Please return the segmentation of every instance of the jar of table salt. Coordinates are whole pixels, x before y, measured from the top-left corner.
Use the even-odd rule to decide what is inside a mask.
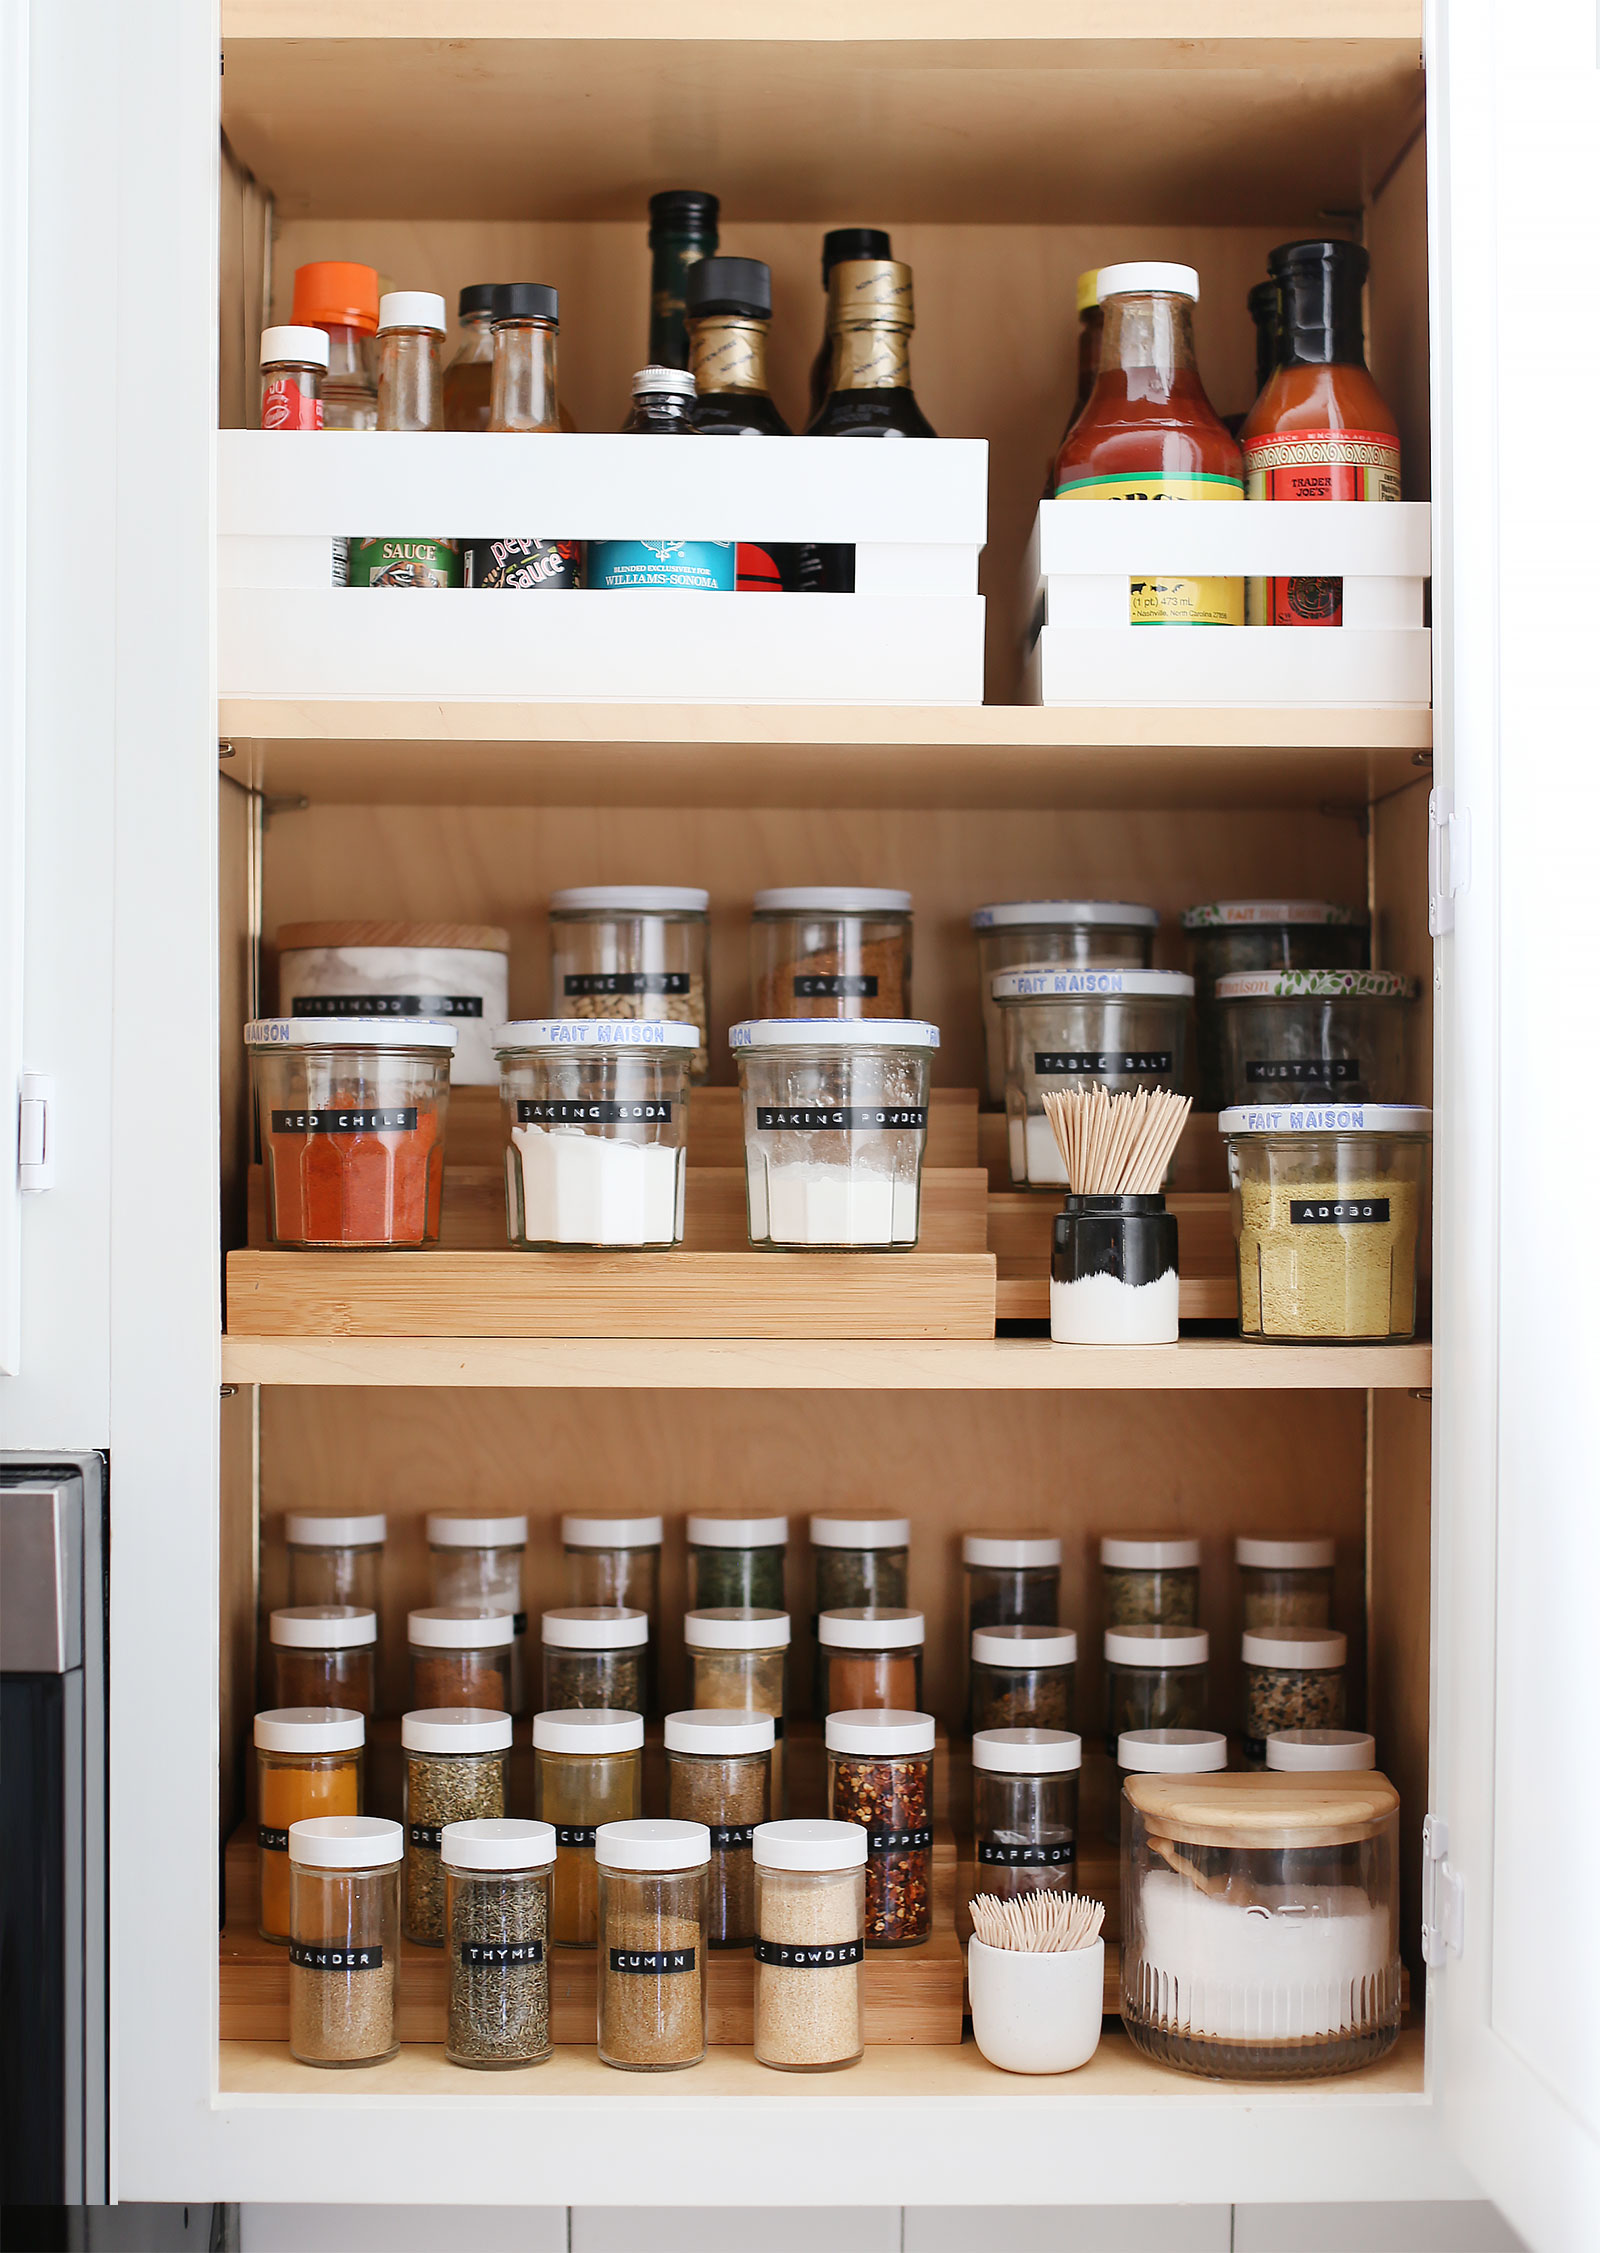
[[[898,1608],[853,1607],[822,1612],[818,1622],[819,1659],[826,1671],[826,1712],[875,1708],[920,1709],[925,1621],[921,1611]]]
[[[356,1606],[323,1604],[287,1607],[272,1611],[268,1626],[278,1707],[337,1706],[356,1710],[370,1719],[375,1708],[376,1611]]]
[[[602,1824],[596,1838],[600,1935],[597,1971],[597,2042],[600,2061],[626,2070],[663,2071],[698,2064],[705,2055],[707,2021],[706,1974],[710,1836],[705,1824],[667,1819]]]
[[[974,1848],[978,1890],[1005,1898],[1029,1892],[1074,1890],[1082,1741],[1075,1733],[1054,1729],[1008,1727],[978,1731],[972,1739]]]
[[[1331,1628],[1306,1628],[1287,1635],[1244,1634],[1241,1646],[1244,1680],[1243,1738],[1246,1756],[1257,1767],[1265,1764],[1267,1740],[1283,1729],[1342,1727],[1345,1719],[1347,1637]]]
[[[772,1717],[775,1732],[771,1760],[771,1807],[780,1816],[785,1808],[784,1728],[787,1661],[791,1631],[789,1615],[784,1611],[733,1607],[692,1610],[685,1615],[683,1632],[688,1664],[689,1694],[693,1707],[733,1709]]]
[[[490,2069],[535,2064],[551,2054],[548,1957],[551,1875],[557,1849],[553,1827],[541,1821],[475,1819],[446,1824],[441,1835],[440,1858],[445,1874],[445,1922],[450,1963],[446,2055],[455,2064]]]
[[[711,1839],[707,1944],[714,1947],[747,1947],[754,1936],[754,1886],[751,1849],[756,1826],[768,1820],[771,1796],[771,1757],[775,1733],[771,1717],[726,1709],[695,1709],[668,1715],[664,1723],[668,1814],[675,1819],[705,1823]]]
[[[512,1728],[511,1715],[474,1708],[418,1710],[402,1716],[401,1741],[405,1767],[403,1815],[406,1836],[403,1934],[414,1943],[440,1947],[445,1940],[444,1887],[439,1845],[445,1824],[478,1819],[505,1817]]]
[[[1239,1536],[1234,1545],[1239,1576],[1244,1630],[1265,1633],[1293,1633],[1303,1628],[1330,1625],[1335,1547],[1332,1537],[1274,1539]]]
[[[596,1942],[598,1893],[595,1866],[595,1842],[599,1826],[638,1818],[642,1808],[643,1718],[636,1713],[607,1709],[547,1711],[534,1716],[532,1732],[535,1766],[535,1813],[554,1828],[556,1848],[550,1935],[555,1946],[593,1947]]]
[[[408,1613],[411,1701],[414,1710],[475,1707],[499,1714],[510,1711],[510,1655],[515,1629],[512,1611],[464,1603],[435,1605]]]
[[[397,2053],[394,1994],[400,1935],[400,1875],[404,1836],[400,1823],[367,1816],[334,1816],[306,1819],[290,1826],[289,2048],[298,2063],[335,2068],[376,2064]]]
[[[286,1943],[290,1936],[289,1829],[294,1822],[325,1814],[352,1815],[360,1813],[365,1722],[360,1712],[326,1706],[271,1710],[255,1715],[253,1735],[256,1753],[259,1872],[259,1929],[262,1939]]]
[[[1155,1625],[1138,1625],[1105,1632],[1104,1649],[1107,1753],[1115,1755],[1118,1738],[1129,1730],[1203,1728],[1207,1717],[1209,1638],[1206,1631]]]
[[[863,1978],[867,1833],[853,1822],[781,1821],[762,1825],[755,1834],[754,2054],[758,2063],[790,2071],[830,2071],[860,2061],[864,2047]]]
[[[932,1930],[932,1790],[936,1727],[932,1714],[870,1710],[830,1714],[825,1725],[831,1819],[859,1824],[867,1836],[866,1931],[868,1947],[885,1949],[922,1944]]]

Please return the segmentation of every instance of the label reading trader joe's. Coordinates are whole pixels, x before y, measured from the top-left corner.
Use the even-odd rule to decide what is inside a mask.
[[[384,1959],[381,1943],[344,1947],[321,1946],[291,1941],[289,1948],[289,1962],[298,1968],[343,1972],[381,1968]]]
[[[292,1000],[291,1013],[295,1018],[358,1018],[381,1016],[416,1018],[482,1018],[484,1001],[478,996],[391,994],[326,994],[298,996]]]
[[[1082,1075],[1171,1074],[1172,1053],[1162,1051],[1099,1051],[1095,1052],[1034,1052],[1034,1075],[1041,1077],[1070,1077]]]
[[[288,1848],[288,1828],[277,1828],[261,1824],[258,1828],[258,1845],[261,1850],[268,1851],[286,1852]]]
[[[1290,1199],[1290,1225],[1388,1224],[1390,1218],[1390,1199],[1384,1197],[1365,1199]]]
[[[927,1121],[927,1106],[909,1105],[884,1107],[844,1105],[838,1106],[757,1106],[756,1127],[760,1132],[883,1129],[925,1129]]]
[[[669,1122],[673,1113],[670,1102],[655,1100],[624,1102],[609,1100],[539,1099],[517,1099],[517,1123],[548,1125],[603,1123],[653,1124]]]
[[[436,1852],[440,1850],[442,1826],[411,1823],[407,1825],[407,1837],[411,1846]]]
[[[657,1951],[638,1951],[613,1948],[609,1950],[609,1965],[612,1972],[660,1975],[693,1972],[696,1964],[696,1949],[692,1948]]]
[[[271,1114],[271,1133],[334,1134],[356,1132],[414,1132],[417,1126],[417,1109],[405,1107],[310,1110],[274,1110]]]
[[[487,1943],[459,1942],[457,1948],[458,1961],[465,1968],[501,1970],[543,1963],[544,1958],[543,1941],[536,1938],[520,1943]]]
[[[799,973],[793,978],[793,994],[796,999],[829,998],[877,998],[879,991],[879,980],[875,974],[835,974]]]
[[[869,1830],[867,1836],[868,1854],[879,1854],[895,1851],[931,1848],[932,1836],[931,1827],[887,1830]]]
[[[830,1969],[861,1964],[864,1960],[864,1941],[860,1939],[824,1944],[788,1944],[756,1939],[753,1952],[755,1962],[781,1968]]]
[[[607,973],[574,973],[563,975],[563,993],[568,997],[668,995],[687,996],[690,992],[690,973],[686,971],[616,971]]]
[[[1247,1059],[1245,1073],[1247,1084],[1263,1083],[1330,1086],[1352,1084],[1360,1078],[1360,1062],[1353,1058],[1323,1058],[1319,1059]]]
[[[1072,1865],[1075,1860],[1075,1844],[1071,1840],[1052,1844],[1014,1844],[991,1838],[982,1838],[977,1841],[976,1859],[979,1865],[1011,1867],[1059,1867]]]

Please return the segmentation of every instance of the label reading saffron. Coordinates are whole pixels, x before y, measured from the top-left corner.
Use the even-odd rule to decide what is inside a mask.
[[[1071,1841],[1049,1844],[1013,1844],[990,1838],[978,1839],[976,1857],[979,1865],[1010,1867],[1061,1867],[1073,1865],[1075,1859],[1075,1843]]]

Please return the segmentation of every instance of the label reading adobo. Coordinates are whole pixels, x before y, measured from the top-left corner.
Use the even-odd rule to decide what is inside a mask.
[[[991,1838],[977,1840],[976,1859],[979,1865],[1010,1867],[1065,1867],[1075,1863],[1075,1845],[1072,1840],[1050,1844],[1014,1844]]]
[[[653,1099],[630,1102],[610,1100],[542,1099],[517,1099],[516,1112],[518,1124],[558,1125],[571,1124],[653,1124],[670,1122],[672,1114],[672,1103]]]
[[[544,1959],[543,1940],[536,1938],[520,1943],[479,1943],[463,1941],[457,1944],[457,1958],[462,1967],[472,1969],[503,1970],[541,1964]]]
[[[1129,579],[1129,623],[1133,625],[1187,624],[1241,627],[1245,621],[1243,580],[1233,578],[1141,575]],[[1157,472],[1127,476],[1092,474],[1068,477],[1057,488],[1056,498],[1151,503],[1240,501],[1245,497],[1242,481],[1226,474]]]
[[[1387,1197],[1362,1199],[1290,1199],[1290,1225],[1388,1224],[1390,1218],[1390,1201]]]
[[[932,1835],[931,1827],[867,1831],[868,1854],[878,1854],[896,1851],[931,1849]]]
[[[258,1846],[262,1851],[286,1852],[288,1848],[288,1829],[261,1825],[258,1828]]]
[[[756,1120],[758,1132],[803,1131],[847,1131],[881,1129],[926,1129],[928,1107],[919,1105],[883,1106],[842,1105],[838,1106],[757,1106]]]
[[[610,1969],[616,1973],[632,1973],[657,1976],[693,1972],[696,1966],[696,1949],[692,1948],[658,1951],[637,1951],[613,1948],[608,1951]]]
[[[289,1961],[294,1966],[322,1971],[347,1972],[381,1968],[384,1958],[381,1943],[347,1947],[323,1946],[291,1941],[289,1948]]]
[[[687,996],[690,992],[690,974],[686,971],[636,971],[568,973],[563,977],[563,993],[568,997],[627,996]]]
[[[831,1969],[860,1965],[864,1960],[864,1941],[860,1939],[824,1944],[785,1944],[757,1938],[754,1944],[754,1961],[778,1968]]]
[[[366,1018],[372,1016],[439,1019],[460,1018],[482,1019],[484,1003],[481,996],[397,994],[324,994],[296,996],[291,1003],[291,1013],[295,1018],[332,1019]]]
[[[1360,1078],[1360,1062],[1353,1058],[1321,1058],[1317,1059],[1251,1059],[1246,1062],[1245,1074],[1247,1083],[1336,1086],[1353,1083]]]
[[[1150,1074],[1171,1074],[1173,1053],[1167,1051],[1127,1051],[1059,1052],[1034,1052],[1033,1064],[1036,1077],[1053,1077]]]
[[[412,1846],[436,1852],[440,1850],[442,1826],[410,1823],[406,1826],[408,1841]]]
[[[793,978],[793,994],[796,999],[876,998],[879,992],[879,980],[875,974],[833,974],[799,973]]]
[[[595,1846],[597,1825],[555,1825],[555,1835],[558,1848],[591,1849]]]
[[[299,1110],[274,1110],[271,1114],[271,1132],[286,1133],[335,1134],[357,1132],[414,1132],[417,1126],[417,1109],[413,1106],[401,1107]]]
[[[729,1851],[750,1850],[753,1845],[755,1824],[721,1825],[709,1825],[711,1847],[715,1851]]]

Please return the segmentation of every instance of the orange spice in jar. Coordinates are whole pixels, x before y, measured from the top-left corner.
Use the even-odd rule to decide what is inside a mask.
[[[925,1623],[922,1612],[905,1609],[861,1607],[824,1611],[818,1616],[818,1650],[825,1669],[826,1712],[897,1709],[914,1711],[920,1708]]]
[[[375,1708],[375,1652],[378,1630],[376,1611],[363,1607],[343,1605],[300,1605],[276,1609],[269,1616],[269,1641],[272,1653],[275,1695],[278,1708],[338,1706],[371,1716]]]
[[[751,981],[757,1018],[904,1018],[911,1015],[912,895],[908,892],[860,886],[816,886],[767,889],[754,897],[751,926]]]
[[[415,1710],[472,1707],[501,1713],[510,1711],[510,1661],[516,1621],[511,1611],[455,1603],[415,1610],[408,1614],[408,1643],[410,1662],[410,1709]]]
[[[266,1711],[255,1716],[259,1874],[258,1928],[262,1938],[287,1945],[290,1935],[289,1827],[298,1820],[361,1813],[364,1719],[358,1711],[334,1707],[300,1707]]]

